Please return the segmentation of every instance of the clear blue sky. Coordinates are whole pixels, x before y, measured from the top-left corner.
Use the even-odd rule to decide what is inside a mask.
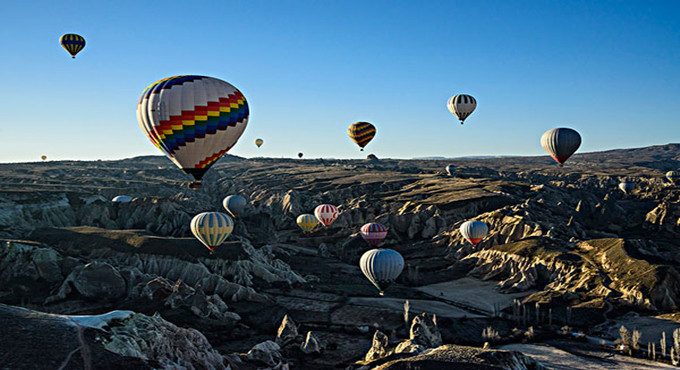
[[[4,36],[0,65],[0,139],[0,162],[35,161],[44,153],[51,159],[114,159],[160,153],[142,133],[134,116],[137,99],[146,86],[162,78],[182,74],[199,74],[221,78],[237,86],[248,99],[252,115],[244,135],[230,153],[243,156],[294,157],[300,150],[308,157],[363,158],[367,153],[396,158],[510,154],[543,155],[538,138],[548,129],[565,126],[577,129],[584,136],[580,152],[680,142],[680,1],[317,1],[43,1],[1,1],[0,28]],[[455,93],[470,93],[478,99],[478,108],[462,127],[446,108],[446,100]],[[362,154],[346,134],[347,125],[360,120],[375,123],[378,134]],[[57,43],[61,34],[71,32],[85,36],[87,45],[74,61]],[[258,150],[252,142],[261,136],[266,143]]]

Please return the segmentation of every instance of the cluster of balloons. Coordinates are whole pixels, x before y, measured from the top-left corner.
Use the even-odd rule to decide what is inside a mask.
[[[207,248],[212,252],[225,241],[232,232],[234,227],[234,222],[233,218],[237,218],[242,213],[248,203],[244,197],[237,195],[231,195],[224,198],[222,203],[224,207],[231,216],[221,212],[204,212],[197,215],[191,220],[190,228],[194,236]]]

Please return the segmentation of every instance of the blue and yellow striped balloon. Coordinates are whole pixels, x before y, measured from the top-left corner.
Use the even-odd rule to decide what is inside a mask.
[[[61,46],[69,52],[73,59],[85,46],[85,40],[82,36],[75,34],[66,34],[61,36],[60,41]]]
[[[306,233],[308,233],[314,230],[319,223],[319,222],[315,216],[311,214],[303,214],[297,217],[297,225]]]
[[[666,177],[671,183],[675,184],[679,182],[680,182],[680,171],[669,171],[666,173]]]
[[[191,230],[195,237],[209,249],[212,251],[218,246],[222,244],[232,232],[234,227],[234,222],[230,216],[220,212],[204,212],[195,216],[191,222]]]

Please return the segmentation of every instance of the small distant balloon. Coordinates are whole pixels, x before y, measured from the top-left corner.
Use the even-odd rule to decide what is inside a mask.
[[[261,147],[264,142],[263,139],[259,138],[255,140],[255,144],[258,148]]]
[[[235,219],[242,213],[245,208],[247,203],[246,199],[242,196],[238,195],[229,195],[223,199],[223,206]]]
[[[122,203],[126,203],[131,202],[133,198],[131,196],[123,195],[117,195],[119,196],[115,196],[112,200],[112,202]]]
[[[391,249],[373,249],[366,252],[361,256],[359,264],[362,272],[368,279],[379,291],[381,296],[384,295],[384,290],[388,288],[391,283],[395,281],[402,271],[404,266],[404,260],[400,253]]]
[[[301,158],[303,157],[303,153],[301,151],[299,154],[298,152],[298,157]]]
[[[447,106],[448,110],[460,120],[461,126],[467,117],[476,109],[477,103],[475,98],[469,95],[462,94],[452,96],[448,101]]]
[[[219,212],[204,212],[195,216],[191,221],[190,227],[193,234],[196,238],[210,250],[213,251],[226,240],[233,230],[234,224],[233,220],[226,214]]]
[[[488,226],[483,222],[475,220],[464,222],[460,227],[460,231],[463,237],[476,247],[486,236],[488,232]]]
[[[313,231],[319,223],[319,222],[314,215],[310,214],[303,214],[299,216],[298,217],[296,221],[297,225],[306,233],[309,233]]]
[[[336,219],[338,217],[339,211],[337,207],[333,205],[327,204],[323,204],[316,207],[314,211],[315,216],[324,226],[329,227]]]
[[[455,173],[457,167],[454,165],[447,165],[446,167],[446,171],[449,176],[453,176]]]
[[[44,162],[47,158],[47,156],[46,155],[42,155],[41,158]]]
[[[361,149],[362,152],[365,146],[373,139],[376,134],[376,130],[375,126],[370,123],[366,122],[355,122],[349,126],[348,131],[349,136]]]
[[[367,242],[370,247],[376,247],[384,240],[386,236],[388,231],[387,227],[379,223],[367,223],[361,227],[360,232],[363,239]]]
[[[555,128],[544,133],[541,138],[541,144],[545,151],[549,153],[552,158],[562,167],[568,158],[570,158],[581,145],[581,137],[577,131],[569,128]]]
[[[630,193],[635,189],[636,185],[635,183],[627,180],[624,180],[618,185],[619,189],[625,193],[625,194],[629,194]]]
[[[65,34],[60,37],[60,43],[63,48],[71,55],[74,60],[76,56],[85,46],[85,40],[81,35],[74,34],[68,33],[70,34]]]
[[[671,183],[676,184],[679,182],[680,182],[680,171],[676,171],[672,170],[673,171],[669,171],[666,173],[666,177]]]

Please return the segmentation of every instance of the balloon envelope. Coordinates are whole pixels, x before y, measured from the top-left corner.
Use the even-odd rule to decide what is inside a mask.
[[[379,291],[382,296],[385,290],[402,272],[404,265],[404,260],[400,253],[391,249],[373,249],[364,253],[361,257],[359,262],[360,268],[363,273]]]
[[[633,182],[627,181],[628,180],[621,182],[618,187],[622,191],[626,194],[629,194],[636,186],[637,185]]]
[[[339,212],[337,207],[333,205],[327,204],[323,204],[316,207],[314,211],[315,216],[323,225],[327,227],[331,225],[335,220],[338,216]]]
[[[238,217],[242,213],[246,206],[247,202],[245,198],[239,195],[231,195],[223,198],[223,207],[234,217]]]
[[[261,146],[263,143],[264,142],[263,139],[259,139],[259,138],[255,140],[255,143],[257,147],[261,147]]]
[[[85,46],[85,40],[82,36],[75,34],[65,34],[60,37],[60,43],[63,48],[74,58]]]
[[[314,229],[319,223],[319,222],[314,215],[308,214],[303,214],[299,216],[298,215],[297,221],[296,219],[297,224],[304,232],[308,233],[314,230]]]
[[[454,165],[447,165],[446,167],[446,171],[449,176],[453,176],[455,173],[457,167]]]
[[[359,147],[363,149],[374,137],[376,133],[376,127],[370,123],[366,122],[355,122],[349,126],[348,131],[349,136]]]
[[[141,128],[152,143],[172,160],[178,167],[198,181],[213,164],[234,146],[247,126],[249,114],[249,107],[243,94],[231,84],[215,78],[203,76],[188,75],[171,77],[155,82],[142,93],[137,106],[137,118]]]
[[[452,96],[447,103],[447,109],[459,119],[461,124],[463,124],[466,118],[476,109],[477,103],[475,98],[469,95],[461,94]]]
[[[559,163],[560,167],[564,164],[569,157],[580,147],[581,141],[581,136],[575,130],[568,128],[555,128],[544,133],[541,138],[541,144],[545,151],[549,153],[552,158]]]
[[[666,173],[666,177],[670,182],[674,183],[674,184],[679,182],[680,180],[680,171],[669,171]]]
[[[43,161],[47,159],[47,156],[43,155],[42,154],[41,158]]]
[[[115,196],[112,200],[112,202],[119,202],[124,203],[131,202],[133,198],[131,196],[123,195],[117,195],[119,196]]]
[[[301,158],[303,157],[303,153],[299,152],[301,153],[298,153],[298,157]]]
[[[197,239],[206,246],[209,250],[213,251],[218,246],[222,244],[233,231],[234,223],[230,216],[220,212],[204,212],[195,216],[192,220],[190,226],[192,232]]]
[[[460,231],[463,237],[469,241],[473,246],[477,246],[484,238],[488,233],[488,226],[483,222],[475,220],[471,220],[463,223],[460,227]]]
[[[361,227],[360,232],[363,239],[372,247],[376,247],[384,240],[386,236],[388,231],[387,227],[379,223],[367,223]]]

